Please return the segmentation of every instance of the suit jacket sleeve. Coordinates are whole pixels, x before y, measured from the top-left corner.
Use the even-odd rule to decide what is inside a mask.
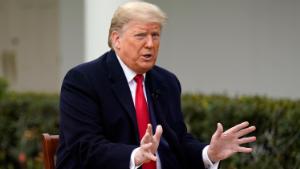
[[[184,154],[188,168],[198,168],[198,169],[202,168],[205,169],[204,164],[202,158],[202,152],[204,148],[207,144],[203,143],[200,142],[189,133],[188,134],[186,126],[184,122],[183,114],[181,111],[181,86],[179,81],[176,77],[174,74],[174,77],[172,81],[176,83],[172,83],[174,88],[172,89],[177,92],[172,92],[175,96],[171,97],[174,98],[172,105],[171,111],[173,112],[177,112],[176,118],[175,123],[173,129],[176,133],[178,138],[179,138],[179,143],[182,147],[182,150]]]
[[[63,160],[58,160],[57,166],[66,166],[59,163],[62,161],[64,163],[72,161],[77,167],[73,168],[82,168],[97,169],[101,168],[128,169],[130,160],[131,151],[138,146],[119,143],[113,143],[106,138],[106,131],[103,129],[101,115],[101,104],[95,93],[93,85],[89,83],[89,79],[81,72],[73,68],[66,76],[62,86],[60,99],[60,130],[61,148],[64,148],[63,153],[58,154],[58,159],[63,159]]]

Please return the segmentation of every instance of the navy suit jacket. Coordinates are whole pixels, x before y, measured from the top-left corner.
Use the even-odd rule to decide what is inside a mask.
[[[139,146],[138,131],[134,105],[125,75],[118,61],[114,51],[110,51],[93,61],[79,65],[69,71],[65,77],[62,86],[60,98],[60,142],[57,154],[56,169],[128,169],[132,151]],[[155,65],[151,70],[146,73],[145,85],[152,124],[161,124],[163,129],[163,135],[158,150],[159,156],[161,161],[162,169],[200,169],[204,168],[202,157],[202,150],[205,145],[200,143],[189,134],[187,132],[184,122],[181,110],[181,89],[180,84],[175,75]]]

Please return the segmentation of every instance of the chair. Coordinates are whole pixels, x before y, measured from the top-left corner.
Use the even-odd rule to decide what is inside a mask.
[[[55,169],[55,154],[58,146],[59,136],[60,135],[51,135],[47,133],[43,133],[42,136],[43,154],[44,163],[45,169]]]

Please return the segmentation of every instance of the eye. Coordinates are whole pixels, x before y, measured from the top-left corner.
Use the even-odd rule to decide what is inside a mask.
[[[141,40],[145,38],[147,35],[146,33],[138,33],[134,35],[135,38],[136,36],[136,38]]]
[[[158,32],[155,32],[151,34],[153,39],[159,39],[160,35]]]

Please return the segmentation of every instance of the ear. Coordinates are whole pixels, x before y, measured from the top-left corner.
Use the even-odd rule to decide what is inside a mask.
[[[111,38],[112,44],[115,49],[119,49],[120,47],[120,35],[117,31],[113,31],[111,35]]]

